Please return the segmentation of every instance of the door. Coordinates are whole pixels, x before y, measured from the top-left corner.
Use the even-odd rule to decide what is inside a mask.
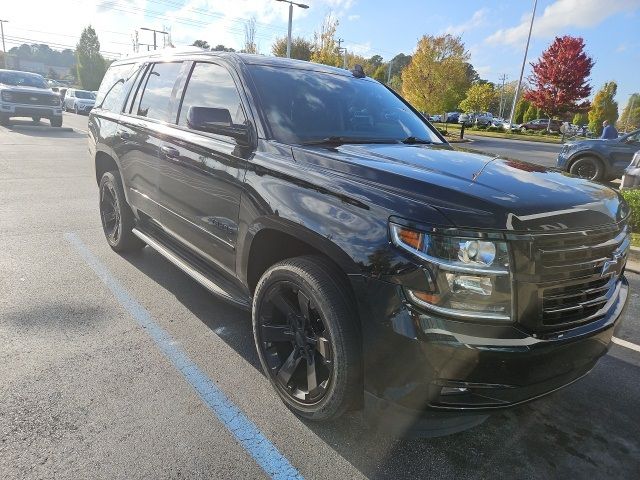
[[[204,107],[228,109],[234,124],[246,123],[247,119],[236,83],[228,70],[217,63],[195,62],[183,93],[178,119],[170,140],[161,145],[160,162],[159,197],[166,208],[161,220],[184,243],[206,259],[235,276],[235,257],[241,189],[248,158],[253,153],[244,148],[240,148],[232,138],[191,130],[187,124],[187,115],[191,107]]]
[[[629,166],[633,156],[640,148],[640,132],[638,132],[615,141],[607,142],[608,145],[611,150],[612,168],[617,175],[622,175],[625,168]]]
[[[160,200],[158,199],[159,155],[160,148],[163,143],[170,122],[175,119],[176,111],[175,101],[176,91],[184,62],[167,62],[150,64],[138,85],[132,93],[125,112],[121,115],[117,134],[118,139],[118,156],[121,162],[122,174],[128,190],[128,197],[132,206],[154,218],[160,217]]]

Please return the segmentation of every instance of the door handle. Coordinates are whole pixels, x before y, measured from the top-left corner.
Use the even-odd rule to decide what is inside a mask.
[[[164,145],[160,148],[161,153],[166,157],[170,159],[174,159],[180,156],[180,154],[178,150],[170,146]]]
[[[127,131],[122,131],[118,133],[120,134],[119,135],[122,140],[129,140],[131,137],[130,133],[126,132]]]

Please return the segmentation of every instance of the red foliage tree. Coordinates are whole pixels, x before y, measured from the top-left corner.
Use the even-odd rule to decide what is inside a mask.
[[[581,37],[564,36],[557,37],[548,49],[543,52],[539,60],[531,64],[533,72],[529,79],[531,86],[530,90],[525,94],[525,98],[551,118],[558,115],[585,110],[589,105],[588,101],[580,101],[587,98],[591,92],[589,77],[594,61],[584,52],[585,44]]]

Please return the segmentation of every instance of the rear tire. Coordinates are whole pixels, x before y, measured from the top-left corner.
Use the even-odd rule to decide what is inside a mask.
[[[40,122],[41,118],[42,117],[34,116],[32,118],[33,122],[38,123]]]
[[[101,179],[99,187],[100,209],[100,214],[105,236],[111,248],[117,252],[123,252],[139,250],[145,246],[144,242],[134,235],[132,231],[135,225],[135,218],[126,200],[118,170],[104,173]]]
[[[591,156],[585,156],[587,157],[582,157],[573,162],[570,167],[569,172],[580,177],[594,181],[601,181],[604,177],[604,166],[598,158]]]
[[[10,117],[6,116],[7,115],[0,114],[0,125],[5,126],[9,126],[10,124]]]
[[[338,270],[327,260],[318,256],[304,256],[285,260],[274,265],[265,272],[258,283],[254,296],[252,314],[254,339],[263,370],[281,399],[295,414],[311,420],[322,421],[336,419],[359,402],[362,395],[361,356],[361,343],[357,322],[357,315],[345,281]]]

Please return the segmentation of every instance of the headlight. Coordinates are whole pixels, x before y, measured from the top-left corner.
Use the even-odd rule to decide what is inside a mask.
[[[3,91],[2,90],[1,95],[2,100],[10,102],[14,101],[13,100],[13,96],[11,92],[9,91]]]
[[[468,320],[486,320],[511,321],[511,285],[509,253],[507,243],[499,240],[450,236],[419,231],[395,224],[389,224],[393,244],[415,255],[425,264],[430,287],[429,291],[404,290],[411,302],[440,315]]]

